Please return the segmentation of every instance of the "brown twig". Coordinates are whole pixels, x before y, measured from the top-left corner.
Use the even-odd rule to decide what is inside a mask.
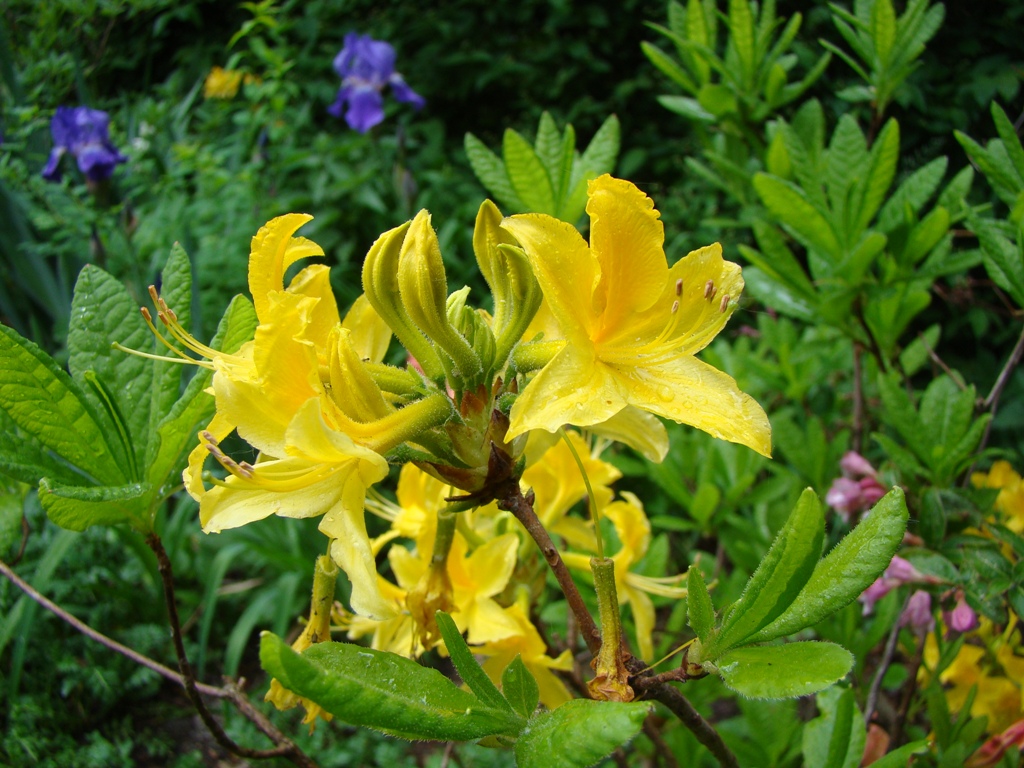
[[[904,601],[895,623],[891,630],[884,649],[883,654],[870,687],[864,710],[864,719],[865,725],[869,725],[877,705],[883,679],[893,659],[900,629],[900,619],[909,601],[909,595]]]
[[[922,662],[925,644],[926,633],[922,631],[915,636],[915,653],[910,663],[907,667],[908,675],[899,708],[890,734],[891,738],[890,743],[893,748],[901,746],[902,733],[914,695],[917,689],[917,681],[918,671]]]
[[[171,563],[159,537],[151,533],[146,538],[146,542],[156,555],[162,582],[175,651],[178,659],[182,682],[187,696],[215,740],[230,753],[252,759],[264,759],[272,757],[284,757],[302,768],[317,768],[316,763],[306,755],[289,739],[281,734],[274,749],[262,750],[241,746],[232,740],[213,716],[199,695],[195,678],[184,648],[176,601]],[[254,706],[249,712],[255,711]]]
[[[502,484],[495,495],[500,509],[510,511],[525,528],[536,543],[555,576],[591,654],[597,655],[600,649],[600,632],[593,618],[589,612],[572,578],[553,541],[534,511],[532,503],[522,493],[517,478]]]
[[[523,496],[517,480],[512,479],[500,485],[495,494],[499,508],[511,512],[526,529],[540,549],[552,570],[567,600],[568,604],[591,653],[596,656],[600,649],[600,633],[552,540],[534,511],[531,500]],[[737,760],[716,731],[676,688],[665,682],[646,688],[646,695],[662,703],[692,732],[700,743],[708,749],[724,768],[740,768]],[[647,665],[641,660],[629,657],[627,663],[634,674],[638,674],[647,669]]]

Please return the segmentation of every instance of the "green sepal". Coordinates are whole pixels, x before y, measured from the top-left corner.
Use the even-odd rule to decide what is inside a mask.
[[[808,488],[803,493],[766,555],[748,582],[739,600],[732,606],[719,631],[702,655],[706,659],[713,659],[732,648],[749,641],[752,636],[776,619],[789,607],[808,581],[821,554],[824,531],[824,518],[821,505],[813,491]]]
[[[263,669],[289,690],[316,703],[343,722],[367,727],[409,740],[468,741],[499,734],[515,735],[522,726],[519,716],[485,706],[473,693],[461,690],[438,671],[421,666],[411,659],[347,643],[329,642],[315,644],[300,655],[274,634],[262,633],[259,658]]]
[[[512,705],[513,709],[525,718],[529,718],[537,708],[539,701],[539,688],[535,678],[522,661],[518,653],[515,658],[507,665],[502,674],[502,692],[506,700]]]
[[[689,624],[703,645],[707,645],[711,638],[714,627],[715,617],[713,604],[701,572],[697,566],[691,564],[687,576],[687,618]]]
[[[782,615],[748,639],[750,643],[764,642],[789,635],[813,625],[852,602],[885,570],[901,543],[909,515],[902,489],[894,487],[827,556],[818,563],[802,591]]]
[[[594,764],[631,739],[638,733],[651,706],[648,702],[602,702],[586,699],[575,699],[533,718],[515,743],[516,768],[548,768],[553,765],[562,768],[583,768]]]
[[[452,661],[462,679],[470,689],[486,706],[512,714],[513,708],[477,662],[454,621],[450,616],[442,611],[436,611],[435,618],[440,632]]]
[[[797,642],[784,645],[752,646],[731,650],[714,663],[726,686],[743,696],[756,699],[779,699],[803,696],[826,688],[844,677],[853,666],[854,658],[850,652],[838,645],[826,642]]]

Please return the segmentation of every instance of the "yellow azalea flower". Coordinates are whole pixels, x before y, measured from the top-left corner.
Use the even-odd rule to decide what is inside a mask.
[[[566,517],[569,510],[588,494],[583,478],[568,447],[560,438],[538,457],[531,456],[531,445],[538,440],[532,435],[526,449],[528,464],[521,482],[535,492],[534,509],[544,526],[551,534],[561,536],[572,546],[592,551],[597,546],[590,521],[575,517]],[[594,491],[598,507],[603,508],[611,499],[614,493],[607,487],[621,477],[621,472],[610,464],[592,456],[586,441],[576,432],[566,432],[581,459]]]
[[[420,429],[424,420],[444,420],[452,408],[443,395],[426,398],[399,409],[385,401],[362,361],[383,357],[389,338],[369,316],[365,303],[354,308],[363,323],[340,319],[325,267],[317,264],[301,270],[285,289],[284,272],[299,259],[323,254],[318,245],[292,234],[312,217],[294,213],[272,220],[253,237],[248,280],[259,323],[253,340],[232,358],[193,348],[211,358],[217,412],[189,459],[184,475],[187,490],[200,502],[200,519],[206,532],[218,532],[275,514],[287,517],[323,516],[319,529],[332,539],[331,554],[352,581],[351,606],[356,613],[382,619],[394,614],[393,605],[380,594],[374,556],[365,527],[363,502],[367,488],[387,475],[388,464],[381,454]],[[217,446],[233,430],[260,452],[256,464],[236,463]],[[207,489],[203,482],[203,463],[211,453],[230,474]]]
[[[206,99],[222,99],[226,100],[234,98],[239,89],[244,73],[240,71],[227,70],[219,66],[213,66],[205,79],[203,92]]]
[[[634,573],[630,570],[644,557],[650,544],[651,534],[650,525],[639,499],[632,494],[624,493],[623,499],[613,502],[603,509],[601,514],[612,521],[621,544],[619,551],[614,555],[616,590],[620,604],[629,604],[633,615],[638,650],[641,657],[650,660],[654,654],[652,634],[655,622],[655,610],[648,593],[678,599],[686,596],[687,589],[675,585],[684,579],[684,574],[667,577],[652,577]],[[563,560],[572,568],[590,570],[590,556],[569,552],[563,554]]]
[[[651,200],[631,183],[604,175],[589,183],[590,246],[572,226],[544,214],[524,214],[507,218],[502,225],[521,243],[565,339],[564,347],[528,383],[511,410],[510,438],[534,429],[554,431],[564,424],[586,427],[604,422],[630,406],[702,429],[714,436],[746,445],[764,455],[770,455],[770,425],[762,407],[741,391],[731,377],[694,357],[721,331],[736,305],[744,284],[737,265],[723,260],[718,243],[693,252],[669,268],[663,249],[663,227]]]
[[[484,670],[496,684],[500,684],[502,671],[518,656],[537,681],[541,703],[551,710],[573,698],[561,680],[552,670],[570,671],[572,667],[572,653],[567,649],[556,658],[547,656],[547,647],[534,625],[529,620],[527,612],[520,603],[516,602],[504,611],[519,629],[516,633],[474,648],[474,653],[489,657],[482,665]]]
[[[972,483],[975,487],[1000,489],[994,505],[995,509],[1003,515],[1001,522],[1017,534],[1024,533],[1024,481],[1006,460],[995,461],[988,473],[975,472],[971,477]]]

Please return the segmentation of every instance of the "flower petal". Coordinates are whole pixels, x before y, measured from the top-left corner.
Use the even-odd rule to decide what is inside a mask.
[[[541,429],[552,432],[567,424],[585,427],[606,421],[627,406],[626,391],[611,368],[597,362],[590,347],[581,348],[571,343],[564,348],[530,381],[516,400],[510,413],[510,424],[506,439],[511,439],[530,430]]]
[[[528,257],[549,308],[562,330],[564,337],[579,345],[591,346],[591,332],[598,319],[593,306],[593,293],[600,277],[598,264],[583,238],[573,226],[545,214],[523,214],[506,218],[502,224],[521,244]]]
[[[284,290],[284,274],[289,266],[301,258],[324,255],[319,245],[305,238],[293,237],[294,232],[314,218],[310,215],[292,213],[272,219],[258,231],[251,241],[251,251],[249,263],[249,287],[258,316],[262,322],[269,311],[269,293]]]
[[[356,86],[351,90],[348,99],[349,107],[345,114],[345,120],[351,128],[361,133],[365,133],[384,120],[383,102],[379,91],[373,88],[360,87]]]
[[[735,381],[731,376],[693,357],[682,355],[652,366],[619,369],[618,383],[627,392],[630,403],[650,412],[698,428],[718,438],[745,445],[765,456],[771,456],[771,427],[765,412],[753,398],[739,390]]]
[[[668,268],[663,248],[664,229],[652,200],[631,183],[606,174],[589,182],[587,210],[591,220],[590,247],[600,266],[600,280],[595,290],[594,310],[602,314],[601,325],[594,339],[598,340],[607,333],[621,333],[631,322],[635,314],[649,309],[662,295],[668,280]]]

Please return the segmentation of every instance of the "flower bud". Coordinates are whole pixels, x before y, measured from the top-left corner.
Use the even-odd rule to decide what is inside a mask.
[[[450,357],[456,368],[452,375],[470,385],[484,372],[482,362],[466,339],[450,325],[447,314],[447,283],[444,267],[436,234],[431,226],[429,213],[422,209],[411,223],[400,251],[397,276],[402,302],[409,317],[423,333]],[[419,354],[413,352],[422,365],[423,361]]]

